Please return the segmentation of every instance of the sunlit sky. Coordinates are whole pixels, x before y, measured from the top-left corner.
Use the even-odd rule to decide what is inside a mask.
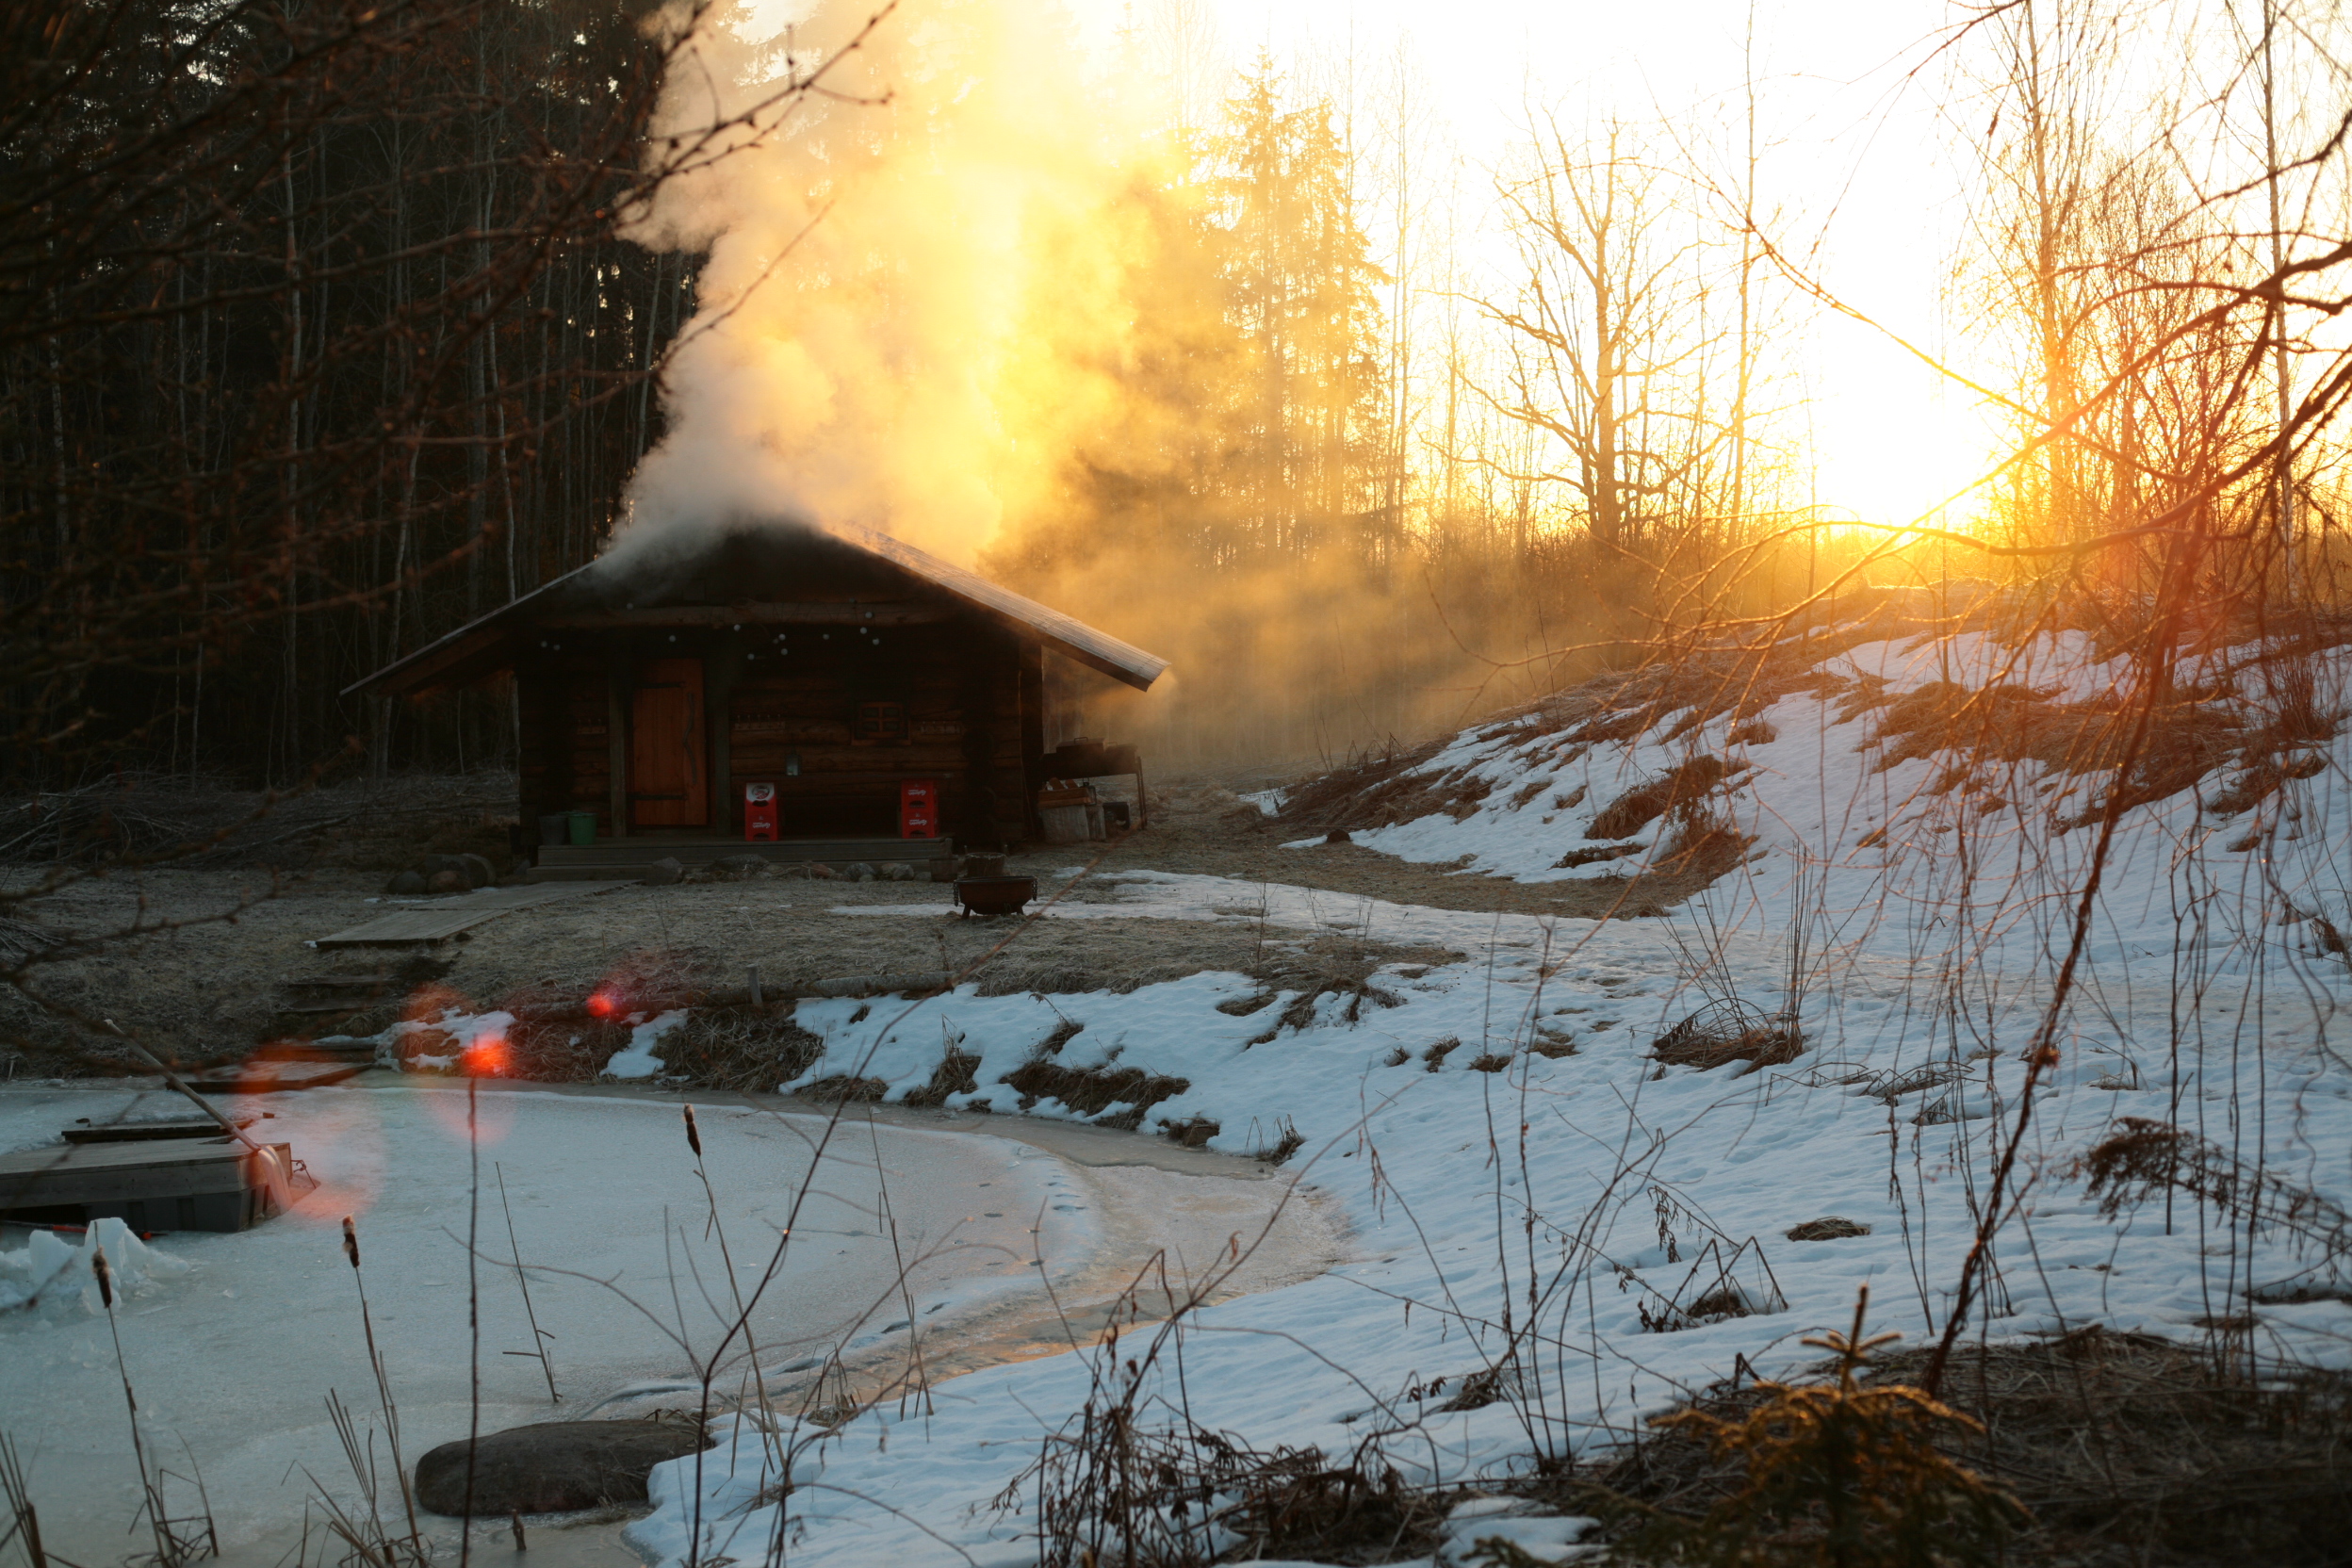
[[[1353,55],[1377,73],[1402,42],[1429,93],[1433,115],[1473,170],[1494,168],[1524,139],[1531,110],[1563,118],[1706,119],[1731,129],[1751,75],[1756,85],[1763,205],[1784,208],[1781,243],[1808,252],[1821,281],[1854,306],[1932,353],[1967,362],[1973,345],[1942,313],[1943,286],[1959,229],[1962,160],[1936,106],[1951,86],[1945,65],[1926,57],[1958,9],[1931,0],[1675,0],[1664,5],[1577,0],[1460,0],[1441,6],[1395,0],[1205,0],[1226,51],[1244,59],[1263,45],[1279,58]],[[1975,478],[1993,443],[1972,394],[1956,389],[1877,332],[1825,312],[1806,312],[1799,351],[1822,502],[1876,520],[1909,520]],[[1110,12],[1125,9],[1119,0],[1084,0]],[[1475,172],[1466,197],[1483,194]]]
[[[1971,106],[1948,113],[1956,85],[1949,61],[1930,57],[1940,32],[1962,16],[1957,7],[1930,0],[1694,0],[1646,6],[1616,0],[1062,0],[1102,62],[1117,58],[1119,36],[1169,4],[1194,6],[1227,60],[1238,66],[1265,50],[1305,81],[1328,89],[1348,59],[1369,97],[1401,51],[1418,82],[1430,152],[1454,155],[1462,180],[1455,227],[1465,234],[1491,221],[1491,175],[1525,139],[1531,113],[1552,113],[1569,124],[1612,117],[1737,126],[1745,81],[1756,82],[1762,207],[1780,209],[1774,237],[1845,302],[1925,351],[1976,373],[1987,370],[1983,331],[1946,315],[1944,284],[1965,222],[1963,182],[1973,160]],[[1975,395],[1950,384],[1882,334],[1821,308],[1804,307],[1772,348],[1796,371],[1794,430],[1811,442],[1820,504],[1878,522],[1914,519],[1983,471],[1997,441]],[[1494,233],[1463,243],[1496,294],[1507,289],[1508,246]],[[764,19],[811,11],[818,0],[747,0]],[[925,0],[902,0],[890,25],[913,25]]]

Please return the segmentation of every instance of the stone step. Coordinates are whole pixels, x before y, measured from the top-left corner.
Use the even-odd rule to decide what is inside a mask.
[[[737,840],[652,840],[600,841],[593,845],[541,845],[536,867],[530,874],[533,882],[581,880],[637,875],[659,859],[671,858],[690,868],[742,855],[754,855],[776,864],[906,861],[919,864],[954,856],[952,839],[863,838],[859,839],[751,841]]]

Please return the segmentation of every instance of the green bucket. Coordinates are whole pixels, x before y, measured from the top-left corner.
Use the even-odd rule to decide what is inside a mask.
[[[569,821],[569,842],[575,846],[592,846],[596,841],[596,814],[592,811],[574,810],[568,813]]]

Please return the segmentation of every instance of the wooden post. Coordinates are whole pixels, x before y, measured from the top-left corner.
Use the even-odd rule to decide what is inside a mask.
[[[630,689],[633,685],[631,662],[626,649],[616,644],[608,653],[607,683],[608,702],[608,800],[614,840],[629,838],[629,795],[631,757],[629,738]]]

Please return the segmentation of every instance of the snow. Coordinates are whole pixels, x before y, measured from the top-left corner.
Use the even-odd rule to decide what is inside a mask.
[[[104,1310],[93,1265],[97,1252],[105,1252],[118,1301],[136,1303],[189,1273],[189,1265],[177,1257],[147,1245],[119,1218],[104,1217],[88,1228],[77,1247],[51,1231],[32,1231],[24,1249],[0,1250],[0,1333],[69,1315],[96,1316]]]
[[[685,1009],[670,1009],[633,1024],[629,1044],[610,1057],[603,1071],[610,1077],[625,1080],[649,1078],[661,1073],[664,1064],[655,1053],[662,1037],[683,1021],[687,1015]]]
[[[1773,740],[1731,748],[1720,720],[1670,742],[1675,714],[1628,743],[1579,751],[1524,729],[1465,731],[1426,769],[1474,768],[1495,785],[1477,810],[1356,835],[1377,850],[1540,882],[1622,872],[1554,864],[1609,798],[1700,749],[1752,761],[1736,801],[1754,858],[1668,920],[1595,922],[1448,911],[1218,877],[1126,873],[1119,902],[1055,906],[1054,920],[1146,915],[1455,946],[1464,962],[1375,974],[1393,1007],[1324,997],[1309,1025],[1263,1038],[1292,995],[1234,1017],[1252,981],[1211,973],[1119,994],[979,997],[970,986],[914,1009],[803,1003],[799,1021],[828,1041],[815,1074],[859,1070],[904,1089],[927,1080],[944,1034],[979,1056],[984,1095],[1064,1020],[1083,1025],[1057,1058],[1185,1079],[1152,1119],[1219,1123],[1210,1148],[1248,1153],[1290,1125],[1307,1137],[1303,1177],[1348,1207],[1361,1257],[1315,1281],[1203,1309],[1168,1335],[1144,1380],[1147,1422],[1188,1418],[1249,1441],[1351,1453],[1383,1424],[1382,1459],[1417,1481],[1487,1483],[1564,1452],[1590,1452],[1744,1358],[1768,1376],[1818,1359],[1800,1340],[1850,1323],[1858,1290],[1870,1287],[1869,1331],[1940,1332],[2001,1143],[2019,1126],[2029,1045],[2051,1021],[2058,1062],[2039,1073],[1972,1337],[2052,1333],[2088,1323],[2197,1339],[2209,1320],[2252,1310],[2262,1353],[2352,1364],[2352,1312],[2342,1299],[2287,1301],[2314,1261],[2283,1228],[2250,1237],[2184,1198],[2102,1216],[2075,1162],[2123,1116],[2180,1124],[2339,1205],[2352,1200],[2352,1092],[2342,1063],[2352,969],[2323,953],[2315,915],[2346,926],[2346,740],[2326,745],[2322,771],[2242,818],[2215,819],[2191,792],[2126,811],[2107,858],[2068,1002],[2048,1021],[2097,830],[2057,830],[2086,781],[2010,769],[1996,812],[1932,789],[1948,758],[1877,766],[1870,720],[1811,694],[1772,705]],[[661,1506],[629,1538],[662,1560],[760,1551],[788,1524],[796,1549],[832,1564],[939,1556],[942,1541],[982,1564],[1030,1561],[1028,1499],[1001,1513],[988,1505],[1092,1392],[1097,1358],[1069,1355],[956,1379],[919,1414],[878,1409],[832,1432],[790,1431],[790,1521],[757,1500],[770,1443],[739,1431],[725,1465],[664,1469]],[[1904,691],[1929,679],[2011,679],[2082,698],[2120,677],[2070,633],[2013,649],[1982,639],[1849,649],[1841,666]],[[1648,1046],[1674,1020],[1726,996],[1797,1018],[1809,1049],[1765,1070],[1660,1069]],[[1455,1412],[1445,1401],[1507,1354],[1506,1307],[1537,1347],[1518,1397]],[[1718,1282],[1766,1311],[1660,1331]],[[1870,1227],[1861,1237],[1794,1243],[1788,1229],[1833,1214]],[[1534,1521],[1543,1551],[1574,1552],[1564,1522]]]
[[[1055,904],[1047,919],[1151,917],[1248,924],[1298,942],[1334,932],[1461,952],[1461,961],[1380,969],[1370,1000],[1326,993],[1302,1027],[1278,1023],[1297,996],[1217,972],[1120,992],[801,1002],[795,1019],[826,1043],[807,1075],[881,1077],[894,1100],[929,1082],[946,1046],[980,1058],[961,1108],[1019,1109],[1004,1078],[1061,1035],[1056,1063],[1182,1079],[1144,1125],[1217,1123],[1210,1149],[1243,1155],[1303,1135],[1287,1171],[1346,1213],[1354,1254],[1321,1276],[1128,1331],[1115,1349],[1017,1361],[957,1378],[827,1429],[728,1417],[719,1451],[656,1470],[653,1509],[628,1535],[653,1560],[766,1560],[774,1542],[827,1565],[1034,1562],[1034,1494],[991,1504],[1130,1357],[1145,1426],[1186,1420],[1249,1443],[1372,1454],[1412,1481],[1487,1487],[1564,1454],[1591,1454],[1742,1359],[1768,1377],[1815,1362],[1803,1338],[1847,1326],[1867,1285],[1870,1332],[1940,1333],[2003,1147],[2021,1140],[1970,1338],[2049,1334],[2090,1323],[2197,1340],[2213,1319],[2250,1315],[2260,1353],[2352,1365],[2352,1306],[2289,1226],[2254,1233],[2183,1196],[2102,1214],[2078,1162],[2123,1117],[2178,1125],[2330,1204],[2352,1207],[2352,1085],[2344,1065],[2352,972],[2327,936],[2352,927],[2352,740],[2308,746],[2314,771],[2232,818],[2203,808],[2222,779],[2126,810],[2102,856],[2097,826],[2072,826],[2096,781],[2005,764],[1976,792],[1943,788],[1951,756],[1882,765],[1870,713],[1808,694],[1769,707],[1772,739],[1733,744],[1723,717],[1675,735],[1688,710],[1625,742],[1583,747],[1521,724],[1466,729],[1425,766],[1430,776],[1465,768],[1494,786],[1476,808],[1356,834],[1374,850],[1539,884],[1620,875],[1642,859],[1560,867],[1614,796],[1698,752],[1741,762],[1726,802],[1755,841],[1747,862],[1667,918],[1605,922],[1439,909],[1286,885],[1145,871],[1119,874],[1117,901]],[[538,1096],[500,1094],[498,1160],[530,1173],[526,1233],[582,1272],[667,1279],[679,1217],[703,1214],[673,1122],[634,1104],[537,1117]],[[426,1338],[432,1275],[446,1277],[466,1183],[445,1139],[462,1092],[447,1086],[402,1101],[319,1090],[294,1139],[335,1187],[378,1204],[362,1230],[407,1251],[383,1274],[405,1344],[397,1372],[449,1428],[447,1317]],[[2127,674],[2068,632],[2010,645],[1977,636],[1851,647],[1835,668],[1899,694],[1933,680],[2019,683],[2083,701]],[[358,1389],[332,1236],[290,1224],[237,1240],[245,1270],[324,1345],[287,1376]],[[1794,1019],[1807,1048],[1795,1061],[1753,1071],[1661,1067],[1651,1043],[1680,1018],[1727,997]],[[560,1351],[608,1395],[677,1372],[642,1326],[596,1316],[584,1293]],[[1588,1524],[1471,1501],[1449,1519],[1433,1568],[1502,1533],[1549,1561],[1582,1557]],[[155,1364],[139,1336],[224,1334],[195,1313],[229,1239],[174,1237],[191,1274],[155,1281],[129,1353]],[[1000,1168],[1038,1218],[1081,1228],[1089,1217],[1066,1170],[1006,1148]],[[719,1181],[732,1228],[776,1223],[751,1198],[756,1162]],[[248,1475],[321,1439],[318,1427],[249,1436]],[[609,1070],[650,1075],[667,1016],[642,1022]],[[499,1366],[501,1412],[529,1415],[532,1364]],[[1843,1240],[1789,1241],[1789,1228],[1833,1215],[1869,1228]],[[1684,1309],[1720,1288],[1750,1303],[1750,1315],[1693,1321]],[[18,1399],[69,1370],[9,1364],[0,1391]],[[1506,1398],[1450,1410],[1468,1379],[1505,1370]],[[585,1185],[635,1217],[624,1224],[553,1200]],[[88,1321],[57,1315],[13,1342],[64,1346]],[[2319,675],[2334,703],[2352,673],[2338,656]],[[2230,681],[2242,651],[2183,678]],[[1175,1271],[1197,1282],[1217,1262],[1193,1254]]]

